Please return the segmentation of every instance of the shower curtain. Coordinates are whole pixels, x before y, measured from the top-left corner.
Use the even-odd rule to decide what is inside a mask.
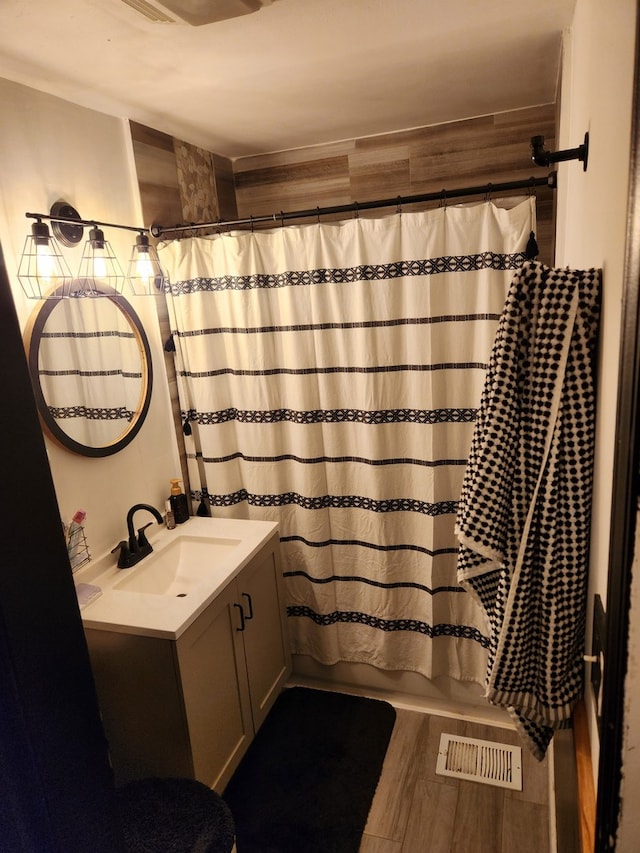
[[[267,232],[238,232],[178,240],[160,247],[161,260],[170,277],[167,298],[176,355],[176,366],[193,496],[208,500],[213,515],[273,520],[279,522],[291,650],[328,664],[344,661],[484,683],[489,635],[473,597],[456,583],[455,513],[490,351],[512,273],[524,263],[526,243],[535,227],[535,199],[528,198],[507,209],[490,202],[368,219],[275,228]]]

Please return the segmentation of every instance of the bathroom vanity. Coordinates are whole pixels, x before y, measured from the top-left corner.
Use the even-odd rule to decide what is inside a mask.
[[[195,778],[221,793],[290,674],[291,660],[286,637],[277,525],[269,522],[200,518],[194,518],[172,531],[162,530],[153,542],[154,552],[132,569],[88,573],[76,580],[99,584],[103,594],[81,612],[117,785],[138,778],[155,776]]]

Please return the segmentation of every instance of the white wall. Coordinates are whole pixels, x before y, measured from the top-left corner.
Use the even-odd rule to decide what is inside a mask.
[[[33,220],[25,219],[25,211],[48,213],[52,203],[63,197],[86,218],[136,226],[142,223],[128,123],[0,79],[0,238],[22,328],[37,303],[26,300],[16,276],[21,251]],[[148,502],[163,510],[171,477],[180,477],[178,453],[171,418],[164,361],[153,298],[127,296],[138,314],[150,340],[155,381],[148,417],[138,436],[124,450],[112,456],[98,459],[78,456],[47,440],[47,448],[62,518],[68,521],[78,508],[87,510],[86,531],[91,552],[95,558],[113,547],[126,534],[126,511],[136,502]],[[136,234],[105,229],[105,234],[125,270]],[[33,484],[33,503],[25,509],[37,524],[38,502],[38,483]],[[71,269],[77,269],[82,249],[65,250]],[[4,448],[4,452],[19,453],[21,448]]]
[[[559,147],[572,149],[582,142],[585,131],[590,133],[589,165],[586,174],[578,162],[562,163],[559,169],[557,265],[578,268],[601,267],[603,271],[603,297],[600,339],[599,384],[589,600],[589,638],[594,594],[599,593],[606,604],[610,519],[621,314],[620,310],[623,284],[635,45],[636,1],[626,0],[604,3],[600,0],[577,0],[572,30],[566,34],[564,48]],[[594,773],[597,774],[599,747],[593,710],[590,706],[590,724]]]

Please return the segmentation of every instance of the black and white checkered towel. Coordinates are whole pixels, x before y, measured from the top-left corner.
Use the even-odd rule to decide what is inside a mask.
[[[594,360],[599,314],[600,272],[551,269],[532,261],[516,273],[510,288],[493,347],[458,508],[456,531],[459,541],[458,582],[473,595],[484,612],[491,641],[486,680],[486,697],[491,703],[507,707],[525,743],[537,758],[542,759],[555,729],[565,727],[582,692],[586,586],[587,582],[594,442],[595,397]]]

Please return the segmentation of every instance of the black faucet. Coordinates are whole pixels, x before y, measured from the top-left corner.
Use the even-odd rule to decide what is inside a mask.
[[[145,532],[146,528],[152,525],[152,521],[146,524],[135,533],[133,523],[133,516],[139,510],[146,510],[154,516],[159,524],[163,524],[163,518],[157,509],[151,505],[140,503],[131,507],[127,514],[128,541],[122,539],[112,551],[114,553],[120,550],[117,568],[129,568],[135,565],[154,550],[148,541]]]

